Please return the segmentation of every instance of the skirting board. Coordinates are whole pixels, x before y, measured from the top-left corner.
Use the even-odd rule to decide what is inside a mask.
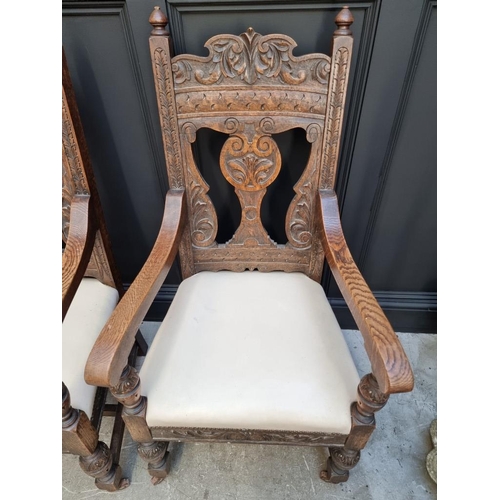
[[[374,295],[385,312],[395,331],[402,332],[427,333],[437,333],[437,294],[426,292],[399,292],[375,291]],[[174,297],[178,287],[177,285],[163,285],[157,295],[146,316],[145,321],[162,321]],[[351,314],[343,298],[328,297],[328,299],[335,314],[342,329],[357,329]],[[125,289],[129,287],[131,283],[124,283]]]

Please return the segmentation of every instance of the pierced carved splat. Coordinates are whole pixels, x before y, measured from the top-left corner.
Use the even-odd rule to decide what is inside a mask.
[[[235,187],[236,193],[241,203],[242,213],[241,223],[232,239],[226,244],[230,246],[240,245],[247,246],[276,246],[267,233],[262,224],[260,213],[261,204],[267,188],[276,178],[281,168],[281,156],[277,145],[270,134],[275,122],[270,118],[266,116],[256,125],[254,120],[239,121],[235,118],[229,118],[226,122],[227,129],[232,132],[222,148],[220,156],[220,163],[222,172],[228,182]]]

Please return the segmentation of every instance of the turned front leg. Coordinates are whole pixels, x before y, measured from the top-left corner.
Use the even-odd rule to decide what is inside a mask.
[[[371,373],[364,376],[361,380],[358,386],[358,401],[351,406],[351,416],[352,424],[351,431],[343,447],[341,448],[329,448],[330,456],[327,462],[327,469],[321,472],[320,477],[325,481],[333,483],[338,483],[347,481],[349,477],[349,471],[359,462],[360,456],[360,450],[364,448],[375,428],[375,413],[384,407],[388,400],[389,396],[381,391],[374,376]]]
[[[151,476],[151,481],[154,485],[160,483],[168,474],[169,470],[168,451],[167,453],[168,442],[160,441],[154,441],[146,421],[147,398],[140,395],[141,384],[139,375],[136,369],[128,365],[124,369],[119,380],[118,384],[110,389],[112,394],[124,407],[122,417],[129,432],[133,440],[138,443],[138,453],[148,464],[148,471]]]
[[[63,382],[62,387],[62,437],[63,453],[70,453],[79,456],[80,466],[85,473],[95,479],[95,484],[97,488],[111,492],[126,488],[129,484],[129,480],[122,477],[122,469],[118,464],[114,463],[112,454],[108,446],[103,442],[98,440],[98,433],[89,420],[85,412],[72,408],[68,389]]]

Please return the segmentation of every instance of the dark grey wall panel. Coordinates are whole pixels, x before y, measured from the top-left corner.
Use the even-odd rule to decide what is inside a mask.
[[[362,255],[364,272],[374,289],[436,292],[436,260],[437,244],[436,240],[437,200],[436,164],[437,146],[436,113],[437,98],[436,91],[437,65],[436,55],[437,29],[436,8],[429,2],[424,13],[422,28],[418,33],[414,56],[410,61],[410,73],[402,96],[401,109],[401,121],[395,124],[394,144],[390,144],[383,170],[386,178],[377,195],[370,228],[365,241],[366,254]]]
[[[341,212],[346,238],[354,257],[358,264],[364,237],[369,223],[370,213],[385,156],[390,139],[401,93],[403,87],[417,27],[422,7],[422,0],[384,0],[378,21],[376,41],[373,51],[356,139],[356,143],[351,162],[338,176],[349,176],[344,183],[341,199]]]
[[[377,27],[377,33],[352,161],[347,167],[348,175],[341,204],[342,218],[347,240],[354,257],[370,286],[378,296],[383,295],[386,312],[397,328],[424,331],[435,331],[436,325],[436,42],[436,3],[428,0],[383,0]],[[328,285],[328,293],[336,307],[341,305],[340,292],[331,279]],[[337,313],[344,314],[341,306]]]

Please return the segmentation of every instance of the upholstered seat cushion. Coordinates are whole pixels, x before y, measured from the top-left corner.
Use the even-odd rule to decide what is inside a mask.
[[[356,399],[359,377],[340,328],[321,286],[301,273],[269,272],[199,272],[182,282],[164,321],[158,331],[141,370],[142,392],[149,399],[146,418],[149,426],[227,428],[306,431],[348,434],[351,426],[350,405]]]
[[[118,302],[119,296],[117,290],[101,283],[97,279],[89,278],[84,278],[81,282],[64,320],[62,331],[62,379],[68,388],[70,393],[72,407],[85,411],[90,419],[91,417],[96,390],[95,386],[88,385],[84,380],[84,371],[88,356],[96,340]]]

